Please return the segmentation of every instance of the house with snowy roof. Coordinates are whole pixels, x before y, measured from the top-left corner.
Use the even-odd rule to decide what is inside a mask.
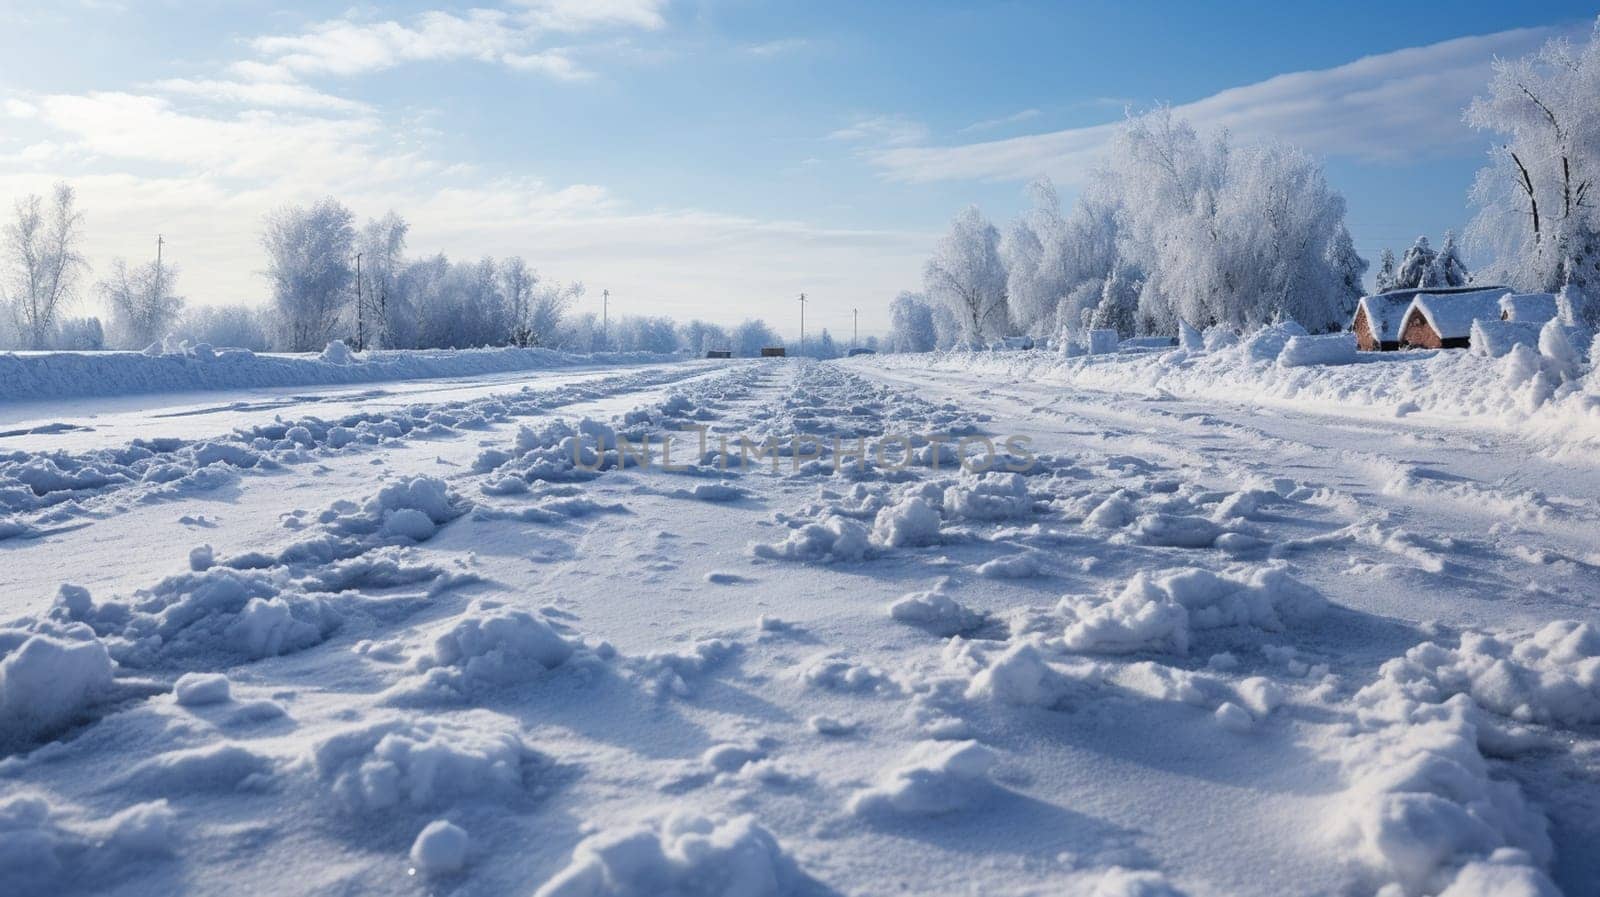
[[[1400,348],[1400,331],[1404,316],[1411,303],[1413,291],[1406,290],[1360,297],[1351,327],[1357,339],[1358,348],[1363,351],[1391,351]]]
[[[1404,315],[1400,333],[1402,345],[1415,348],[1466,348],[1470,346],[1473,322],[1480,319],[1497,321],[1503,318],[1499,299],[1508,291],[1503,287],[1478,287],[1470,289],[1418,291]]]
[[[1405,346],[1402,332],[1415,299],[1424,294],[1442,297],[1487,292],[1497,295],[1508,291],[1502,287],[1464,286],[1396,289],[1360,297],[1350,328],[1357,338],[1358,348],[1363,351],[1393,351]],[[1493,317],[1500,318],[1498,311]]]

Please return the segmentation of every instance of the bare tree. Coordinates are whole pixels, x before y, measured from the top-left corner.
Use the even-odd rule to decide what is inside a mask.
[[[10,307],[18,329],[31,348],[44,349],[64,305],[73,296],[78,277],[88,267],[78,248],[81,238],[82,213],[75,207],[75,192],[68,184],[56,184],[48,209],[43,198],[34,193],[15,202],[15,219],[4,231],[4,298]]]
[[[124,259],[113,260],[110,276],[98,283],[98,290],[111,312],[114,343],[125,348],[142,348],[162,339],[177,322],[183,310],[184,300],[172,291],[179,273],[177,266],[153,262],[130,268]]]

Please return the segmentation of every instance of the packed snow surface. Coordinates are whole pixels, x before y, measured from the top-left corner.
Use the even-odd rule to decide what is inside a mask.
[[[413,374],[459,379],[222,394],[77,399],[16,421],[0,444],[0,895],[336,894],[741,897],[748,895],[950,895],[1528,897],[1600,893],[1600,472],[1593,449],[1596,385],[1582,334],[1522,320],[1499,352],[1355,354],[1350,336],[1313,336],[1286,324],[1246,338],[1189,328],[1177,343],[869,358],[547,368],[538,355],[504,355],[530,372],[471,368],[498,353],[422,356]],[[197,385],[148,372],[229,366],[353,372],[385,361],[335,346],[319,359],[234,358],[224,349],[128,362],[133,383]],[[42,382],[94,386],[75,356],[48,356]]]

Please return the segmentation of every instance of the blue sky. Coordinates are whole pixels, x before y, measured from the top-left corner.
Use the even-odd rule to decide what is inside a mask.
[[[973,201],[1000,222],[1016,213],[1026,179],[1048,172],[1067,198],[1125,108],[1170,101],[1202,128],[1228,127],[1243,139],[1288,139],[1317,154],[1349,201],[1351,227],[1363,255],[1462,225],[1470,213],[1465,192],[1490,142],[1459,123],[1461,106],[1482,87],[1493,55],[1521,55],[1553,35],[1586,33],[1596,10],[1576,4],[1209,4],[860,2],[759,3],[752,0],[536,0],[386,4],[21,0],[0,11],[0,190],[14,196],[64,177],[80,187],[94,262],[145,255],[159,230],[184,268],[184,290],[194,302],[260,301],[266,295],[256,234],[268,208],[333,192],[365,217],[393,207],[413,221],[412,252],[522,254],[550,276],[613,290],[613,310],[735,321],[755,314],[792,331],[797,292],[810,294],[809,324],[848,333],[851,307],[860,307],[864,331],[882,329],[893,292],[916,286],[921,262],[946,220]]]

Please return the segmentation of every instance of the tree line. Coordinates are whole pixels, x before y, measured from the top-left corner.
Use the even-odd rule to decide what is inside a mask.
[[[280,208],[266,216],[261,236],[271,300],[264,306],[190,304],[180,293],[181,269],[161,254],[144,264],[114,258],[104,277],[88,285],[89,266],[82,252],[84,216],[72,187],[61,183],[48,198],[31,194],[18,200],[0,239],[0,348],[92,350],[109,348],[157,351],[183,343],[309,353],[339,338],[355,349],[419,349],[500,346],[544,347],[583,353],[607,351],[704,354],[713,349],[749,357],[785,342],[767,322],[752,318],[730,328],[698,319],[680,323],[664,316],[625,316],[603,323],[596,311],[576,309],[584,285],[547,279],[521,256],[455,261],[442,254],[408,257],[409,222],[394,212],[364,221],[334,198]],[[832,358],[842,351],[826,330],[788,351]],[[73,315],[86,288],[103,306],[107,318]]]

